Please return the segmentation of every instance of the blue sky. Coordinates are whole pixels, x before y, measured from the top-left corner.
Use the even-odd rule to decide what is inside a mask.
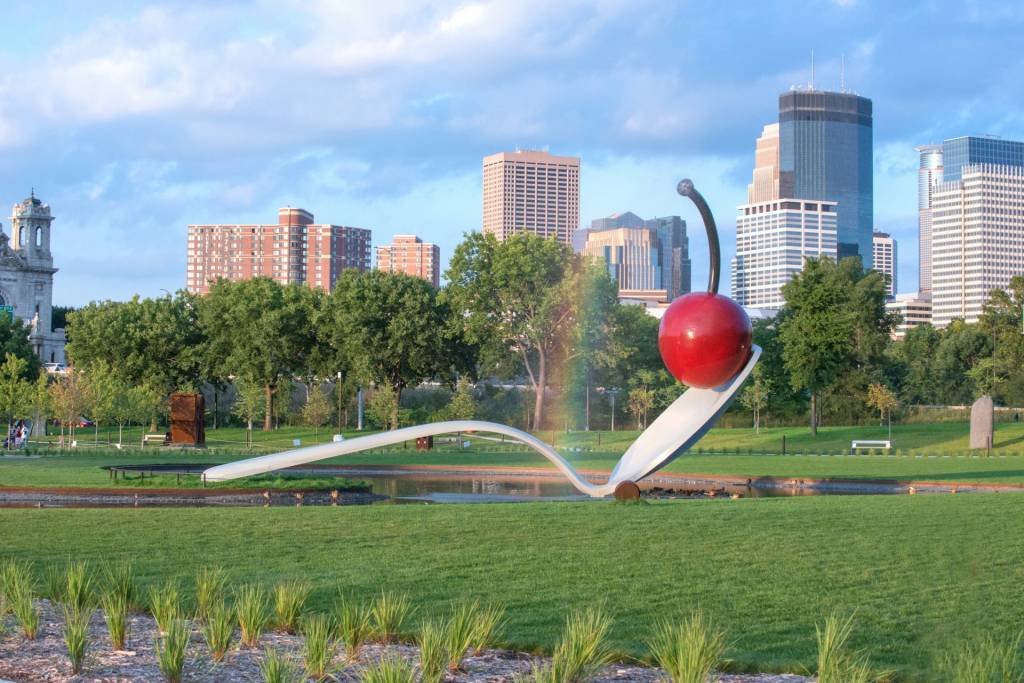
[[[327,1],[31,3],[6,1],[0,10],[0,202],[9,207],[34,188],[54,211],[55,303],[79,305],[94,299],[121,299],[183,288],[186,225],[193,222],[273,222],[279,205],[303,206],[325,222],[372,228],[376,244],[396,233],[415,233],[439,244],[446,259],[465,231],[479,229],[481,157],[496,151],[535,147],[582,157],[581,222],[626,209],[645,216],[679,213],[689,220],[696,287],[707,278],[706,248],[696,212],[673,191],[677,180],[688,175],[705,192],[720,223],[726,260],[733,254],[735,206],[743,201],[761,126],[775,119],[778,93],[809,80],[809,52],[815,51],[817,87],[838,88],[840,59],[845,54],[847,86],[875,102],[875,226],[899,239],[900,291],[916,289],[916,145],[971,133],[1024,139],[1024,54],[1019,49],[1024,7],[1016,2],[870,2],[858,0],[759,3],[537,0],[425,2],[419,0]]]

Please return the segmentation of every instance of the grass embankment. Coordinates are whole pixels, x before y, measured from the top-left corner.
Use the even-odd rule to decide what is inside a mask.
[[[739,669],[799,671],[814,664],[814,625],[834,609],[857,612],[853,647],[866,649],[877,666],[896,669],[908,680],[932,680],[927,673],[935,660],[968,637],[985,632],[1000,636],[1024,628],[1024,543],[1024,518],[1018,496],[988,496],[842,497],[671,502],[627,506],[611,503],[239,509],[58,510],[7,510],[0,513],[0,557],[63,564],[70,557],[96,562],[132,559],[142,580],[149,585],[177,575],[191,591],[192,577],[199,565],[223,565],[237,583],[305,579],[313,583],[312,606],[326,609],[339,587],[367,601],[383,588],[410,594],[421,618],[441,613],[455,597],[500,602],[508,606],[507,644],[523,648],[551,648],[567,611],[600,601],[617,620],[612,634],[617,650],[639,655],[655,621],[701,607],[729,632],[729,656]]]
[[[1013,449],[1024,444],[1024,426],[1013,423],[997,424],[996,446],[988,457],[985,451],[967,451],[967,425],[946,423],[894,427],[894,444],[900,448],[891,455],[838,455],[852,438],[874,438],[882,428],[844,427],[823,428],[815,441],[805,429],[791,428],[765,429],[759,436],[750,430],[714,429],[693,450],[673,463],[665,471],[750,477],[934,480],[991,483],[1024,483],[1024,453]],[[73,450],[43,449],[54,456],[28,460],[0,457],[0,486],[109,486],[111,482],[104,465],[182,462],[213,464],[265,453],[273,442],[280,448],[292,448],[292,438],[304,438],[301,431],[283,430],[260,435],[271,440],[259,442],[263,447],[249,451],[235,447],[200,450],[175,450],[156,447],[120,451],[83,445]],[[527,448],[508,442],[472,439],[467,449],[438,441],[439,446],[429,453],[416,452],[412,443],[337,458],[324,463],[359,465],[429,465],[551,468],[549,462]],[[566,458],[580,469],[609,470],[637,435],[637,431],[609,433],[543,433],[544,439],[561,447]],[[773,454],[781,451],[781,436],[786,434],[787,456]],[[157,484],[176,485],[176,477],[157,479]],[[309,488],[321,486],[314,479],[309,477]],[[305,485],[293,479],[289,484],[298,487]],[[199,485],[194,477],[189,485]]]

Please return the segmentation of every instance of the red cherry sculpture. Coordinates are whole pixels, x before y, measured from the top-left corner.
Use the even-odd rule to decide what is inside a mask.
[[[675,378],[692,388],[712,388],[726,383],[743,368],[750,356],[752,343],[752,330],[749,318],[743,309],[731,299],[717,293],[719,284],[720,253],[718,235],[713,216],[704,198],[695,189],[691,180],[686,179],[677,184],[678,193],[691,199],[696,205],[702,217],[707,233],[710,253],[710,265],[708,291],[692,293],[674,300],[666,311],[659,328],[659,349],[666,367]]]
[[[752,340],[751,324],[745,310],[729,298],[718,294],[696,292],[675,299],[665,313],[659,328],[659,350],[669,372],[678,380],[691,387],[708,388],[720,386],[732,378],[743,368],[750,356]]]

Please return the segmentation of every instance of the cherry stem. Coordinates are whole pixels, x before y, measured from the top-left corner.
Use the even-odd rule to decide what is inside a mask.
[[[718,233],[714,219],[710,209],[704,198],[695,188],[691,179],[682,179],[677,186],[677,193],[692,200],[696,206],[702,218],[707,235],[710,255],[710,267],[708,285],[708,294],[718,294],[720,275],[720,249]]]

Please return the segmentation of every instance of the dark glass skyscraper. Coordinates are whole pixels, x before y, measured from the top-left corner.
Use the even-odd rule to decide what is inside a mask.
[[[873,204],[872,100],[852,94],[812,90],[794,90],[779,96],[780,151],[780,194],[784,197],[837,201],[838,258],[859,255],[865,268],[872,268]]]
[[[944,141],[942,145],[942,157],[944,167],[942,181],[958,181],[962,179],[962,170],[964,166],[983,163],[1019,167],[1024,167],[1024,142],[1013,141],[989,136],[965,136]]]

